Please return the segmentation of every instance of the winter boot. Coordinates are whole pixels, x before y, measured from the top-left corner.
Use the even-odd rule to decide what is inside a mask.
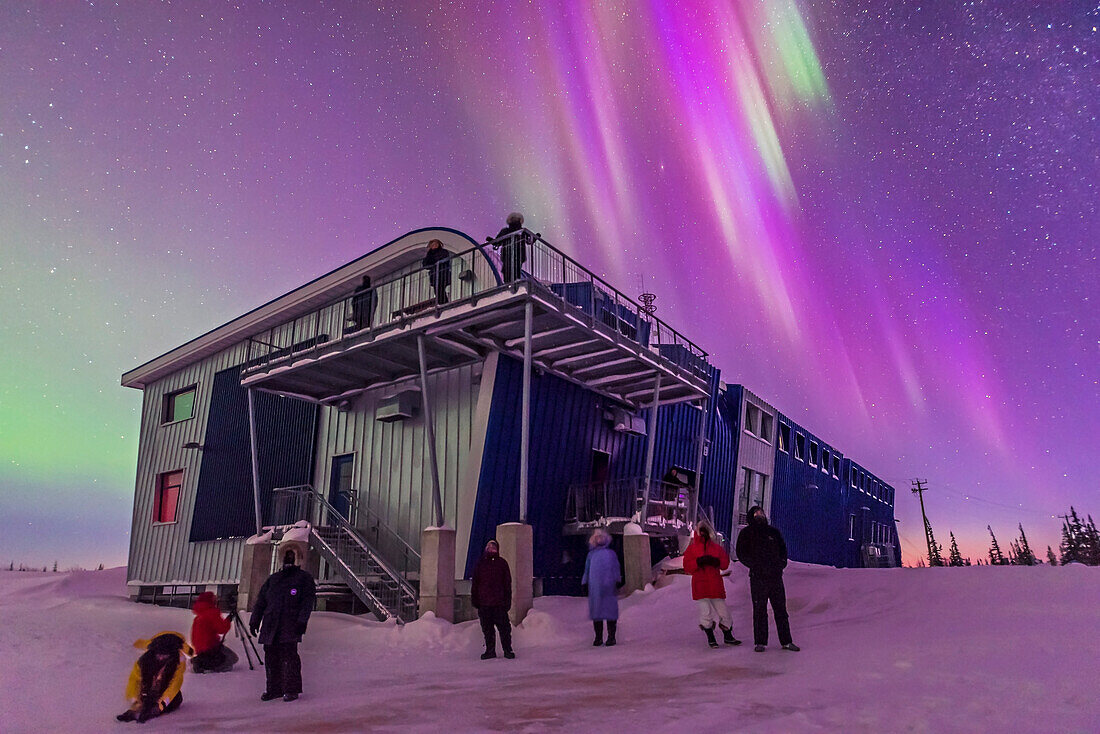
[[[800,648],[792,642],[790,642],[783,645],[782,646],[783,649],[796,652],[800,651]]]
[[[730,628],[720,626],[723,636],[723,640],[726,645],[731,645],[735,646],[741,644],[741,641],[735,638],[732,633],[732,629]]]
[[[612,646],[616,645],[617,620],[610,620],[607,622],[608,634],[605,646]]]
[[[496,658],[495,650],[488,650],[481,655],[481,660],[485,660],[492,659]]]
[[[593,626],[595,634],[593,646],[602,646],[604,643],[603,634],[604,636],[604,624],[602,620],[593,620]]]
[[[757,644],[754,648],[755,652],[764,652],[766,649],[766,645],[761,644]]]
[[[719,644],[715,637],[714,631],[714,627],[707,628],[700,625],[700,627],[705,633],[707,637],[708,641],[708,645],[712,648],[718,648]]]
[[[128,709],[115,717],[119,721],[126,722],[133,721],[137,718],[137,713],[132,709]]]

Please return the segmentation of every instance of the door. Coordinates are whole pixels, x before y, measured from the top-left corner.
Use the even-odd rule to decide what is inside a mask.
[[[349,516],[351,505],[352,494],[355,490],[353,484],[355,454],[346,454],[333,457],[331,470],[328,501],[343,518],[351,520]]]

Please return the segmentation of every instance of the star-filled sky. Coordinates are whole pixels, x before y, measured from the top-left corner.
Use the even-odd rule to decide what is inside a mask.
[[[928,479],[927,511],[942,545],[953,531],[965,556],[985,556],[991,524],[1003,548],[1023,525],[1037,551],[1057,542],[1061,514],[1072,504],[1099,517],[1100,324],[1097,247],[1100,164],[1100,9],[1095,2],[956,2],[740,0],[577,2],[182,3],[28,2],[0,6],[0,561],[68,566],[126,562],[141,394],[118,386],[121,373],[411,229],[442,224],[482,237],[497,230],[511,209],[523,210],[530,226],[629,292],[655,291],[660,315],[710,352],[728,383],[741,382],[898,488],[896,515],[907,560],[921,553],[924,534],[909,479]]]

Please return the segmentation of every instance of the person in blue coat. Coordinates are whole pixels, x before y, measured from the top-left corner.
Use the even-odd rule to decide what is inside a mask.
[[[603,528],[595,530],[589,540],[590,551],[587,555],[582,583],[588,587],[589,616],[592,621],[595,634],[593,646],[614,646],[616,642],[618,611],[617,590],[621,583],[622,576],[619,561],[615,552],[610,547],[611,537]],[[604,625],[605,621],[607,625],[607,638],[604,642]]]

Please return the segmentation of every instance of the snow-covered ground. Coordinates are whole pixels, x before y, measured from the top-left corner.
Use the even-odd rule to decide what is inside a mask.
[[[623,602],[618,648],[593,648],[584,599],[544,597],[514,636],[518,659],[479,661],[480,634],[475,622],[452,626],[429,618],[402,628],[331,613],[315,613],[302,649],[305,692],[298,702],[260,702],[264,672],[243,666],[225,675],[186,675],[181,710],[143,725],[145,731],[532,731],[973,732],[1100,732],[1100,569],[1081,567],[975,567],[956,569],[841,570],[792,563],[786,579],[793,630],[800,654],[777,649],[773,636],[768,652],[755,654],[750,645],[710,650],[697,626],[686,578],[680,577],[661,589],[633,595]],[[124,568],[99,572],[43,573],[0,572],[0,732],[102,732],[140,725],[115,723],[114,715],[126,708],[121,692],[136,654],[131,642],[163,630],[190,631],[190,611],[133,604],[124,598]],[[737,567],[727,584],[737,637],[752,641],[745,570]]]

